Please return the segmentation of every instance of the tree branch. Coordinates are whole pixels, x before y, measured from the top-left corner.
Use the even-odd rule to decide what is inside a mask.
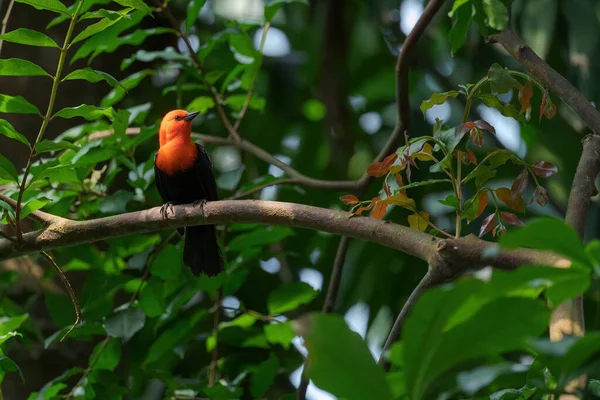
[[[47,226],[59,220],[63,219],[63,218],[44,212],[40,210],[37,210],[30,213],[27,217],[35,220],[41,223],[42,225]],[[17,201],[1,193],[0,194],[0,200],[1,200],[7,203],[16,210],[17,206]],[[24,207],[22,204],[18,206],[22,209]]]

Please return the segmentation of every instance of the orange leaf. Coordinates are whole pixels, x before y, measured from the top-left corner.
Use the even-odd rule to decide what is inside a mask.
[[[386,193],[386,196],[390,196],[392,195],[388,184],[386,183],[388,182],[384,182],[383,185],[384,192]]]
[[[397,158],[397,154],[395,153],[393,153],[385,158],[382,163],[382,167],[383,169],[390,168],[393,164],[394,162]]]
[[[401,193],[398,193],[398,194],[388,197],[384,200],[385,203],[389,205],[398,205],[404,208],[413,209],[417,206],[416,205],[414,199],[409,198],[405,195]]]
[[[466,128],[470,130],[474,128],[475,127],[475,123],[470,121],[469,122],[465,122],[465,124],[464,124]]]
[[[359,199],[354,195],[351,194],[340,197],[340,199],[344,204],[349,205],[357,204],[359,203]]]
[[[496,189],[495,193],[499,199],[503,202],[511,209],[518,212],[522,212],[525,208],[525,203],[522,197],[514,198],[512,197],[510,189],[504,187],[502,188]]]
[[[470,162],[474,165],[477,165],[477,160],[475,155],[472,150],[468,149],[467,150],[467,157]]]
[[[527,186],[528,182],[528,172],[525,168],[517,177],[514,182],[511,188],[511,195],[513,199],[521,197],[525,190]]]
[[[375,206],[371,215],[372,218],[377,219],[382,219],[386,212],[386,211],[388,204],[384,201],[378,201]]]
[[[476,215],[475,218],[479,217],[483,212],[487,206],[489,201],[489,196],[487,190],[483,190],[478,193],[478,210]]]
[[[533,96],[532,86],[530,82],[531,81],[527,81],[524,86],[523,85],[519,91],[518,98],[520,105],[521,103],[521,108],[520,112],[522,113],[527,111],[527,110],[531,108],[531,104],[530,103],[531,99]]]
[[[408,219],[409,227],[420,231],[425,231],[428,225],[429,221],[429,215],[428,213],[423,211],[423,212],[413,214],[408,216]]]
[[[479,236],[483,236],[489,232],[493,229],[497,218],[495,212],[487,217],[486,217],[482,223]]]
[[[383,163],[379,162],[375,162],[369,166],[367,170],[368,175],[375,177],[381,177],[385,175],[386,175],[389,170],[390,167],[385,168],[383,167]]]
[[[372,209],[375,205],[376,203],[380,201],[380,198],[376,197],[371,200],[371,202],[366,206],[362,206],[355,210],[354,215],[361,215],[363,211],[367,211]]]

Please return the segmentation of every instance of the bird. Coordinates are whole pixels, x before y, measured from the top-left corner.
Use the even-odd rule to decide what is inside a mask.
[[[217,187],[213,171],[212,163],[206,150],[199,144],[193,142],[191,138],[191,122],[200,113],[181,110],[174,110],[167,113],[161,121],[159,132],[159,148],[154,160],[155,183],[163,202],[161,212],[164,218],[168,218],[168,209],[174,205],[183,204],[191,204],[203,207],[206,202],[218,200]],[[218,243],[215,225],[200,225],[176,229],[184,238],[183,262],[196,276],[203,274],[214,276],[223,271],[223,257]]]

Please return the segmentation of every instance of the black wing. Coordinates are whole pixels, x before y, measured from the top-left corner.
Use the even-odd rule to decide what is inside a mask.
[[[212,163],[206,150],[200,144],[196,144],[198,151],[198,156],[194,170],[195,170],[197,180],[201,187],[205,197],[204,198],[208,201],[214,201],[218,200],[218,195],[216,181],[214,176]]]

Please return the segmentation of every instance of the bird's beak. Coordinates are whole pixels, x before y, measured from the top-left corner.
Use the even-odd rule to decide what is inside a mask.
[[[187,115],[183,117],[183,120],[188,122],[192,120],[198,115],[199,115],[199,112],[191,112],[193,113],[188,113]]]

